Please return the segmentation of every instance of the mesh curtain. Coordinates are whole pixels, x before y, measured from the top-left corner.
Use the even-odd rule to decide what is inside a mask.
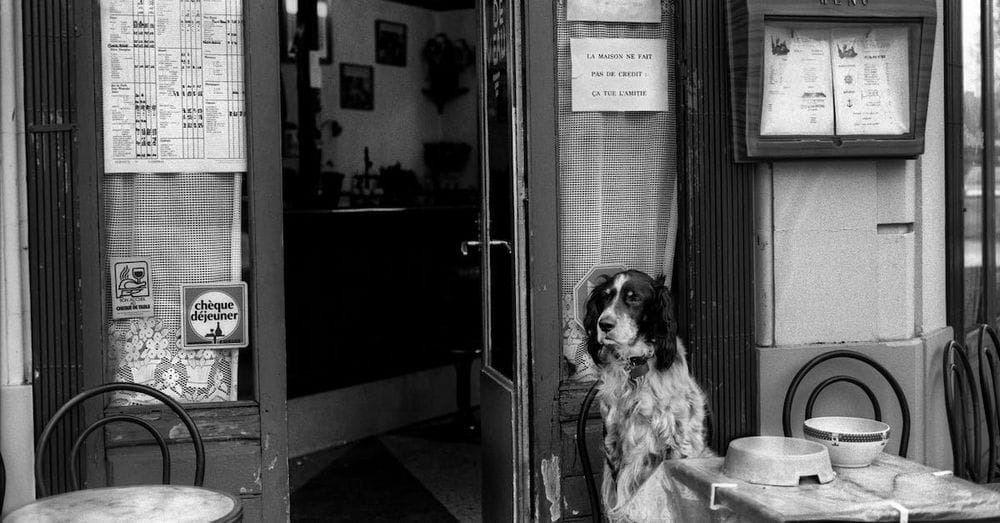
[[[190,173],[186,174],[149,174],[105,175],[103,182],[107,256],[150,257],[154,297],[154,317],[112,321],[108,331],[110,376],[113,380],[146,384],[184,402],[232,401],[237,399],[238,350],[184,350],[180,348],[180,284],[237,281],[241,279],[241,174]],[[130,393],[121,393],[113,400],[115,404],[141,403],[141,399]],[[111,291],[106,287],[105,318],[111,318]],[[105,258],[105,275],[110,270]]]
[[[585,348],[585,332],[574,320],[574,286],[594,267],[600,265],[622,265],[655,275],[664,274],[669,285],[672,273],[677,217],[676,112],[572,112],[570,38],[663,38],[667,43],[671,106],[677,107],[674,98],[678,92],[674,68],[674,5],[672,0],[663,0],[661,6],[663,15],[659,24],[572,22],[566,21],[566,0],[557,0],[557,21],[559,186],[559,210],[563,313],[563,354],[574,368],[576,380],[595,376],[593,364]]]

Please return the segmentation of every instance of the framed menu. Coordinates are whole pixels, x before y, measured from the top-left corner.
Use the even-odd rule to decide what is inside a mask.
[[[885,0],[878,2],[826,2],[804,3],[791,0],[727,0],[734,155],[737,162],[789,158],[897,157],[911,158],[922,154],[936,22],[936,8],[934,0]]]
[[[801,25],[765,24],[764,81],[760,136],[791,135],[904,135],[910,131],[909,98],[909,30],[904,26],[841,27],[830,29],[819,29]]]

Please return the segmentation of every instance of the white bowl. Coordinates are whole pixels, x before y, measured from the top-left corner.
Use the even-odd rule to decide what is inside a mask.
[[[871,419],[847,417],[818,417],[805,420],[803,428],[805,439],[823,444],[828,448],[832,466],[855,468],[869,466],[884,448],[889,437],[890,427],[885,423]]]
[[[737,438],[730,442],[724,461],[723,474],[728,477],[742,480],[750,483],[783,486],[798,486],[802,477],[815,476],[820,483],[827,483],[833,480],[834,476],[827,448],[818,443],[792,438],[765,436]]]

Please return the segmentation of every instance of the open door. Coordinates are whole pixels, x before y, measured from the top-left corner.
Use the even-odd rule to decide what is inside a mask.
[[[486,0],[480,3],[480,47],[483,66],[480,71],[480,119],[482,207],[480,238],[466,244],[480,247],[483,281],[484,363],[481,379],[481,400],[483,467],[483,516],[486,521],[524,521],[530,511],[530,496],[527,490],[528,460],[525,407],[527,403],[526,354],[527,338],[524,195],[523,126],[524,121],[520,72],[520,54],[521,17],[518,3],[507,0]]]

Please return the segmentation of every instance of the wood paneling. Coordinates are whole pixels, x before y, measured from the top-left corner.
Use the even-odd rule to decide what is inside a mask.
[[[230,442],[205,443],[205,486],[237,494],[262,493],[260,449],[259,442]],[[118,485],[161,484],[161,453],[155,445],[108,448],[107,452],[109,484]],[[170,444],[171,470],[171,483],[191,485],[194,477],[195,457],[193,445],[186,443]]]
[[[567,476],[583,475],[582,460],[577,448],[576,435],[576,422],[571,423],[565,423],[561,425],[561,450],[560,455],[561,459],[562,473]],[[604,434],[602,422],[598,419],[588,421],[586,428],[586,442],[592,471],[599,473],[603,472],[604,463],[603,438]]]
[[[260,428],[259,409],[254,405],[240,407],[192,408],[187,409],[188,414],[192,417],[204,442],[216,442],[236,440],[260,441]],[[153,407],[132,407],[116,409],[107,409],[107,415],[126,414],[136,415],[149,422],[171,443],[187,442],[191,441],[189,433],[183,423],[173,412]],[[105,427],[105,440],[107,448],[112,448],[155,444],[154,440],[144,428],[130,423],[115,423]]]

